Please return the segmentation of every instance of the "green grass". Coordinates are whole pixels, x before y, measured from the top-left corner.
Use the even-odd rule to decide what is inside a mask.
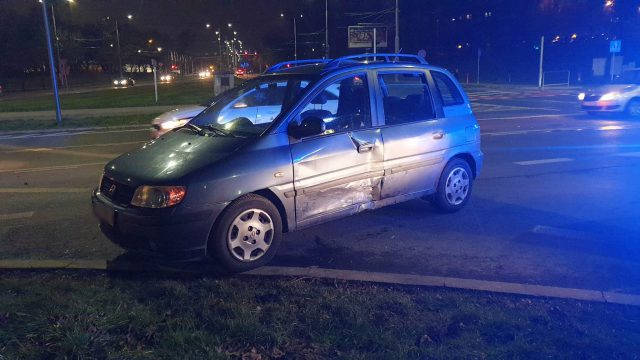
[[[34,119],[6,120],[0,121],[0,131],[42,130],[49,129],[64,129],[88,127],[109,127],[135,125],[150,125],[153,118],[159,114],[154,113],[152,114],[144,114],[113,116],[108,116],[84,118],[64,118],[62,126],[58,126],[54,120],[44,119]]]
[[[178,83],[164,84],[158,84],[159,98],[158,104],[155,100],[154,89],[152,85],[137,86],[126,88],[110,89],[77,94],[61,94],[61,109],[81,109],[104,108],[129,107],[164,105],[199,104],[213,96],[213,84],[211,80]],[[38,95],[27,98],[11,99],[0,100],[0,112],[27,111],[54,110],[54,103],[51,95]]]
[[[640,353],[640,309],[607,304],[533,298],[437,288],[423,288],[286,278],[279,279],[244,277],[222,278],[170,278],[147,275],[102,275],[97,272],[5,272],[0,280],[0,354],[4,359],[83,358],[144,359],[370,359],[536,358],[637,358]]]

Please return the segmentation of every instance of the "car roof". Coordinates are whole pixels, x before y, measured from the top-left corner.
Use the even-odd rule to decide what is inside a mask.
[[[445,69],[436,66],[430,65],[423,59],[413,55],[401,54],[362,54],[348,56],[331,60],[319,59],[292,61],[280,63],[267,70],[264,75],[274,74],[317,75],[321,77],[336,73],[357,69],[396,69],[400,68],[409,69],[435,70],[449,73]]]

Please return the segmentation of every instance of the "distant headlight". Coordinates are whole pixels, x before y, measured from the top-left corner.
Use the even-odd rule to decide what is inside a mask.
[[[139,207],[152,208],[161,208],[170,207],[179,204],[184,198],[186,194],[186,187],[182,186],[150,186],[144,185],[137,188],[131,202],[131,205]]]
[[[115,80],[113,81],[114,85],[118,85],[119,83],[119,81],[117,80]]]
[[[612,92],[604,94],[600,97],[600,101],[607,101],[614,100],[620,98],[620,94],[617,92]]]
[[[165,81],[165,76],[161,76],[160,79],[161,81]]]
[[[172,120],[161,123],[160,126],[163,130],[170,130],[184,125],[192,118],[182,118],[184,119]]]
[[[127,80],[121,80],[120,83],[122,85],[126,85],[127,84]]]
[[[586,95],[585,93],[579,93],[578,96],[578,100],[583,101],[585,99]]]

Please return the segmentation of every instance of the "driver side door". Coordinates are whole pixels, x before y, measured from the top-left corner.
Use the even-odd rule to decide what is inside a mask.
[[[324,121],[326,128],[324,132],[300,139],[290,138],[290,146],[293,163],[296,217],[298,227],[304,227],[352,214],[373,206],[373,202],[379,198],[381,181],[383,174],[383,144],[380,132],[372,127],[371,89],[370,80],[366,73],[357,73],[330,80],[315,93],[309,103],[304,106],[294,121],[303,122],[305,115],[320,118]],[[326,96],[328,91],[335,96]]]

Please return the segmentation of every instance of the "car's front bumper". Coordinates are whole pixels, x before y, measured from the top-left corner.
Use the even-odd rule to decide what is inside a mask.
[[[183,261],[200,259],[207,256],[207,243],[213,223],[224,207],[224,204],[219,204],[210,209],[176,214],[175,209],[146,209],[122,207],[115,204],[95,190],[92,196],[92,204],[93,212],[100,222],[100,227],[103,233],[112,241],[125,249],[147,253],[171,260]]]
[[[618,101],[582,101],[581,108],[586,111],[603,112],[619,112],[624,110],[624,107],[622,103]]]

